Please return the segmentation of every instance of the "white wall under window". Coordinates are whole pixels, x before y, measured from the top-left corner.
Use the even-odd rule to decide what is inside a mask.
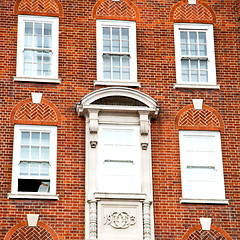
[[[18,34],[17,57],[17,73],[14,79],[16,81],[22,81],[59,82],[58,77],[58,45],[59,19],[56,17],[44,17],[40,16],[18,15]]]
[[[224,180],[221,150],[221,143],[220,132],[214,131],[184,131],[179,131],[180,151],[181,164],[182,184],[182,195],[183,199],[195,199],[196,201],[200,199],[215,200],[224,200],[225,198]]]

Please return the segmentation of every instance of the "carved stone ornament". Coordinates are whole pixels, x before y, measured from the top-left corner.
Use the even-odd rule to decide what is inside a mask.
[[[97,144],[97,141],[90,141],[91,148],[96,148]]]
[[[136,222],[136,218],[134,216],[130,216],[127,212],[114,212],[110,215],[105,216],[104,221],[104,225],[111,225],[113,228],[118,229],[125,229],[135,224]]]
[[[141,143],[142,150],[147,150],[148,144],[149,143]]]

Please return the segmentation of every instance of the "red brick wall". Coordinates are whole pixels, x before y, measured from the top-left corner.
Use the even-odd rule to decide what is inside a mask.
[[[239,93],[239,51],[240,47],[239,24],[239,8],[237,0],[224,1],[220,0],[212,0],[198,1],[210,6],[216,17],[214,28],[217,81],[221,86],[221,90],[191,89],[174,89],[173,86],[176,81],[173,24],[171,20],[171,9],[180,1],[174,0],[139,0],[130,2],[139,10],[139,19],[137,25],[138,80],[141,84],[140,90],[157,100],[161,110],[158,118],[152,122],[152,149],[154,204],[155,232],[156,240],[180,240],[188,230],[199,224],[199,217],[211,217],[214,224],[228,233],[232,239],[240,239],[240,189],[239,170],[240,148],[239,144],[240,134],[239,127],[240,117],[239,104],[240,100]],[[85,121],[82,117],[78,117],[74,109],[75,104],[84,96],[96,89],[93,83],[96,79],[96,21],[93,17],[93,11],[96,0],[60,0],[64,16],[60,18],[59,53],[59,76],[62,80],[62,84],[50,84],[13,82],[13,78],[16,74],[17,26],[17,16],[14,12],[15,0],[5,0],[0,3],[0,143],[0,239],[4,239],[8,231],[17,224],[26,221],[26,214],[33,213],[40,214],[40,220],[50,226],[57,234],[60,239],[84,239],[85,159]],[[57,184],[57,192],[60,196],[59,201],[43,200],[8,200],[7,195],[11,190],[11,186],[13,139],[13,126],[10,122],[11,111],[20,102],[31,97],[30,92],[43,92],[43,97],[54,104],[60,112],[62,122],[58,129]],[[205,105],[214,108],[221,116],[224,123],[224,131],[221,135],[226,198],[230,199],[230,205],[180,204],[181,192],[181,183],[179,149],[178,131],[175,127],[175,119],[178,111],[192,103],[192,98],[202,98]]]

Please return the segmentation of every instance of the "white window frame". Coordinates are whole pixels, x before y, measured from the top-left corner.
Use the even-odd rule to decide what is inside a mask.
[[[59,34],[59,18],[57,17],[34,16],[29,15],[19,15],[18,18],[18,32],[17,55],[17,70],[16,77],[14,77],[14,81],[23,81],[51,83],[60,83],[60,79],[58,79],[58,56]],[[23,71],[24,65],[23,63],[24,59],[24,38],[25,22],[44,23],[52,24],[52,46],[53,47],[48,50],[52,52],[51,72],[51,76],[37,76],[33,75],[29,76],[28,75],[24,75]]]
[[[119,193],[141,193],[141,186],[140,157],[140,133],[139,126],[133,125],[126,125],[106,124],[99,124],[99,148],[98,154],[99,166],[98,170],[99,174],[99,185],[98,192]],[[109,129],[119,131],[129,130],[132,131],[134,141],[132,143],[130,156],[133,152],[134,156],[129,157],[129,160],[123,159],[114,160],[116,162],[120,161],[125,162],[132,161],[134,169],[131,173],[132,173],[132,183],[133,185],[131,189],[127,183],[123,183],[124,187],[118,189],[118,186],[114,185],[115,181],[114,179],[107,184],[103,181],[105,177],[104,172],[105,171],[104,166],[104,157],[105,153],[104,140],[104,131]],[[107,160],[111,161],[116,157],[113,153],[112,159]],[[121,179],[126,181],[122,174]],[[124,173],[127,173],[129,170],[125,169]]]
[[[221,148],[221,139],[220,132],[216,131],[200,131],[180,130],[179,133],[180,153],[181,165],[182,187],[182,196],[181,203],[207,203],[228,204],[228,200],[225,199],[225,192],[224,181],[223,168]],[[195,159],[203,154],[196,151],[196,158],[188,159],[187,154],[190,150],[189,151],[189,146],[186,141],[189,137],[198,138],[199,141],[201,137],[211,137],[213,145],[211,149],[215,149],[213,153],[213,150],[206,149],[202,156],[208,152],[213,155],[214,154],[214,158],[211,158],[210,162],[204,162],[204,159]],[[200,174],[198,179],[195,171],[194,179],[191,180],[191,174],[189,179],[189,170],[193,169],[209,170],[213,171],[215,177],[209,177],[209,180],[202,180]],[[197,193],[195,193],[189,184],[189,181],[194,184],[194,180],[196,183]],[[203,181],[202,186],[204,186],[204,181],[206,182],[210,181],[208,187],[210,188],[203,187],[198,189],[197,186],[201,186],[201,181]],[[211,182],[216,182],[214,190],[211,187]]]
[[[98,20],[96,21],[97,29],[97,36],[96,34],[97,42],[97,81],[95,81],[95,85],[100,85],[133,86],[140,86],[140,85],[137,81],[137,56],[136,51],[137,53],[136,44],[136,22],[132,21],[128,21],[106,20]],[[129,30],[129,45],[130,67],[130,79],[128,80],[124,80],[104,79],[103,76],[103,53],[104,55],[103,48],[103,27],[121,27],[128,28]],[[122,55],[120,54],[115,54],[118,55]]]
[[[215,54],[214,45],[213,24],[203,24],[183,23],[175,23],[174,26],[175,49],[176,72],[176,79],[177,81],[175,85],[175,88],[201,88],[216,89],[220,89],[220,87],[218,84],[217,86],[216,77]],[[181,59],[183,58],[181,54],[180,35],[181,30],[191,30],[202,31],[206,32],[207,52],[208,74],[208,82],[186,82],[182,81],[182,74]],[[202,58],[206,59],[206,56]],[[188,58],[191,59],[191,57]],[[199,59],[201,58],[200,56]]]
[[[57,126],[52,126],[32,125],[14,125],[14,140],[13,155],[12,178],[12,189],[10,194],[8,194],[8,198],[17,198],[38,199],[52,199],[56,200],[59,198],[56,194],[56,172],[57,150]],[[20,157],[21,139],[21,133],[25,131],[40,132],[46,132],[50,133],[50,155],[49,160],[50,167],[49,176],[48,180],[50,180],[50,187],[49,192],[18,192],[18,178],[26,179],[24,177],[20,177],[19,170]],[[48,179],[43,177],[42,179]],[[38,178],[41,180],[41,177]],[[37,178],[32,178],[35,179]]]

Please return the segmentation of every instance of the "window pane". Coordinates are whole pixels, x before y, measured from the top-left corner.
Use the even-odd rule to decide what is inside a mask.
[[[24,53],[24,62],[27,62],[32,63],[33,51],[29,50],[25,50]]]
[[[44,52],[40,51],[34,51],[33,59],[34,63],[42,63],[42,53]]]
[[[21,142],[22,146],[24,144],[29,144],[30,140],[30,132],[21,132]]]
[[[115,40],[120,40],[120,29],[118,28],[112,28],[112,39]]]
[[[198,56],[198,49],[197,45],[190,45],[190,55],[193,56]]]
[[[189,82],[189,71],[187,70],[182,70],[182,81],[185,82]]]
[[[191,69],[197,70],[198,68],[198,60],[192,60],[190,61],[191,65]]]
[[[38,160],[39,158],[39,147],[31,147],[31,159],[34,160]]]
[[[33,43],[33,37],[31,36],[25,36],[24,39],[24,46],[27,47],[32,47]]]
[[[44,48],[51,48],[52,46],[52,37],[50,36],[45,36],[44,39]]]
[[[131,79],[130,78],[130,69],[128,68],[123,68],[122,71],[122,79],[127,80]]]
[[[51,36],[52,34],[52,24],[46,24],[45,22],[44,27],[44,35],[47,36]]]
[[[104,56],[103,57],[103,64],[104,66],[108,66],[111,67],[111,57],[106,55]]]
[[[35,23],[35,35],[40,35],[41,37],[42,33],[42,23]]]
[[[184,55],[188,55],[189,54],[188,49],[188,45],[181,45],[181,54]]]
[[[25,22],[25,35],[32,35],[33,33],[33,23],[31,22]]]
[[[31,176],[35,176],[39,175],[39,163],[37,163],[31,162],[30,165],[30,174]]]
[[[40,166],[40,176],[49,176],[49,163],[41,163]]]
[[[32,63],[24,63],[24,70],[23,71],[24,75],[32,75]]]
[[[186,32],[180,32],[180,37],[182,45],[183,44],[187,44],[188,42],[188,33]]]
[[[104,40],[103,43],[103,51],[106,52],[111,52],[111,41],[109,40]]]
[[[205,45],[199,45],[199,52],[200,56],[207,56],[207,46]]]
[[[29,147],[27,146],[21,146],[21,150],[20,159],[23,160],[28,160],[29,158]]]
[[[26,175],[24,176],[28,175],[29,167],[29,163],[25,162],[21,162],[19,165],[20,169],[20,175]]]
[[[113,79],[120,79],[120,68],[113,68]]]
[[[208,82],[208,72],[206,71],[200,71],[200,81],[203,82]]]
[[[122,57],[122,66],[124,67],[128,67],[131,65],[129,63],[130,57]]]
[[[114,56],[113,55],[112,60],[113,67],[120,66],[120,56]]]
[[[49,157],[50,153],[49,149],[50,151],[49,147],[42,147],[41,150],[41,160],[47,160],[51,159]]]
[[[51,63],[51,53],[49,52],[44,52],[43,55],[43,63]]]
[[[199,81],[198,78],[198,71],[191,71],[191,82],[198,82]]]
[[[207,69],[207,60],[201,60],[200,63],[200,69],[202,70],[205,69],[203,70]]]
[[[195,43],[196,45],[197,41],[197,33],[195,32],[189,32],[190,44]]]
[[[39,145],[40,143],[40,133],[38,132],[32,132],[32,134],[31,141],[32,145]]]
[[[122,52],[129,52],[129,42],[127,41],[122,41]]]
[[[108,27],[103,27],[103,39],[110,39],[110,28]]]
[[[187,60],[181,60],[182,69],[189,69],[189,61]]]
[[[199,42],[200,44],[205,43],[206,43],[206,32],[199,32],[198,34],[199,38]]]
[[[111,68],[108,68],[104,67],[103,76],[104,79],[111,79]]]
[[[112,41],[112,52],[120,52],[120,41],[116,40]]]
[[[51,74],[51,65],[49,64],[43,64],[43,76],[50,76]]]
[[[122,40],[129,40],[129,29],[127,28],[123,28],[121,29],[122,35]]]

